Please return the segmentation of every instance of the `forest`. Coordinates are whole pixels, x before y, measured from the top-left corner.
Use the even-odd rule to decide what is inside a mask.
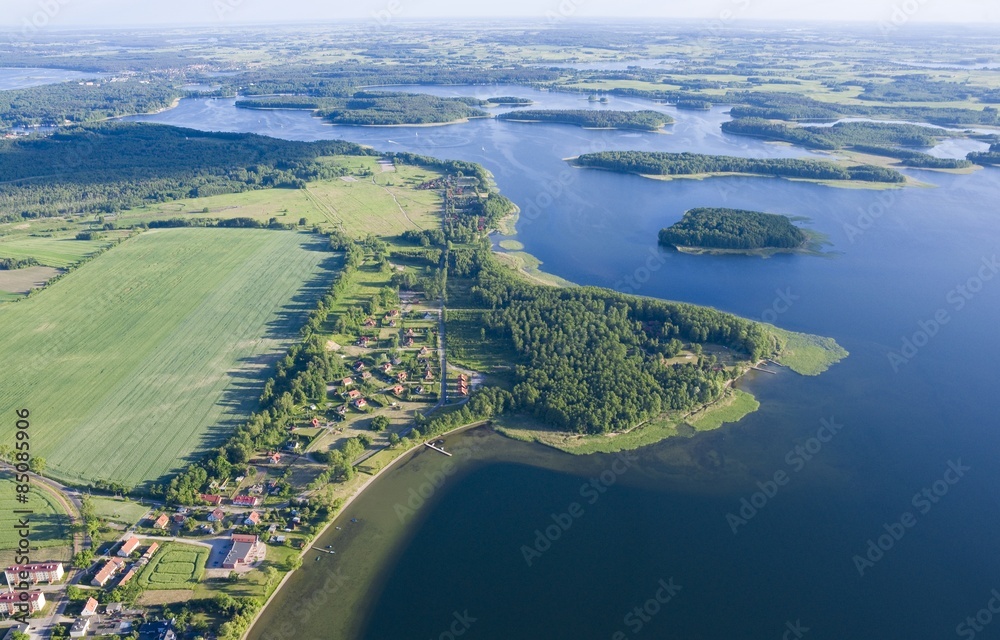
[[[859,145],[851,145],[851,150],[864,153],[899,159],[901,165],[914,168],[937,169],[961,169],[973,166],[972,162],[964,159],[946,158],[941,158],[925,153],[912,150],[872,145]]]
[[[630,129],[648,131],[656,131],[675,121],[670,116],[659,112],[649,110],[635,111],[591,110],[524,110],[497,115],[498,119],[522,121],[573,124],[589,128]]]
[[[475,99],[465,98],[444,98],[422,94],[359,92],[353,97],[343,102],[342,106],[319,110],[317,114],[333,124],[358,125],[388,125],[445,123],[479,117],[488,117],[487,113],[472,105],[484,104]]]
[[[0,92],[0,129],[58,125],[66,123],[82,123],[120,116],[157,111],[169,107],[174,100],[181,97],[182,92],[169,81],[151,79],[141,81],[135,76],[125,81],[110,81],[96,78],[92,85],[68,82]]]
[[[908,124],[865,122],[840,122],[832,126],[796,126],[773,122],[760,118],[740,118],[721,124],[722,130],[727,133],[760,137],[770,140],[784,141],[810,148],[832,150],[859,145],[884,146],[929,147],[935,145],[939,139],[950,136],[940,129]]]
[[[821,101],[798,94],[778,92],[731,92],[727,93],[725,101],[734,105],[730,111],[734,119],[753,117],[767,119],[794,121],[808,120],[829,122],[847,117],[866,117],[925,122],[942,126],[964,126],[975,125],[1000,126],[1000,113],[994,106],[984,106],[981,110],[943,107],[863,105],[835,104]]]
[[[785,216],[760,212],[725,208],[698,208],[687,211],[679,222],[659,232],[659,243],[663,246],[736,250],[773,249],[792,249],[800,247],[807,241],[807,235]]]
[[[474,98],[442,98],[428,95],[395,92],[357,91],[346,97],[318,97],[298,95],[260,97],[238,100],[235,105],[239,108],[258,109],[302,109],[316,111],[318,115],[335,124],[372,125],[423,124],[449,122],[475,117],[488,117],[487,113],[477,108],[492,103]]]
[[[534,103],[534,101],[530,99],[511,96],[490,97],[487,101],[490,105],[509,106],[526,106]]]
[[[781,158],[775,159],[750,158],[683,153],[625,151],[612,151],[586,154],[573,160],[576,166],[647,175],[688,175],[722,173],[734,173],[818,180],[851,180],[887,183],[904,183],[907,179],[897,171],[872,165],[845,166],[826,161]]]
[[[0,140],[0,208],[3,220],[81,213],[110,213],[147,203],[268,188],[298,188],[312,180],[335,177],[345,172],[340,168],[316,160],[323,155],[369,155],[375,153],[357,145],[338,141],[296,142],[252,134],[210,133],[155,124],[111,122],[62,129],[52,135]]]
[[[700,357],[686,364],[666,364],[690,343],[724,345],[744,355],[747,360],[756,360],[774,353],[778,342],[763,325],[709,308],[638,297],[590,287],[558,288],[529,285],[500,265],[484,246],[463,258],[455,254],[473,252],[467,249],[451,251],[451,278],[473,277],[472,304],[487,311],[483,322],[497,352],[516,354],[511,410],[526,412],[555,429],[585,434],[598,434],[627,430],[666,411],[686,411],[717,399],[736,373],[717,365],[713,357]]]

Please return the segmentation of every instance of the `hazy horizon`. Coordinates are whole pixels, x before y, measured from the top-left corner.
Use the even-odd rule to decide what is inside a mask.
[[[0,27],[11,28],[25,27],[33,21],[36,26],[69,29],[77,28],[196,27],[200,26],[355,22],[390,17],[398,21],[499,19],[530,20],[562,24],[591,19],[634,20],[701,20],[725,26],[776,21],[807,23],[833,22],[862,24],[897,23],[967,25],[1000,24],[1000,6],[972,0],[954,0],[946,4],[936,0],[845,0],[802,3],[791,0],[718,0],[714,2],[668,2],[589,0],[509,0],[502,5],[465,3],[454,0],[360,0],[345,7],[309,0],[288,0],[278,3],[261,0],[179,0],[141,4],[125,0],[8,0],[8,9],[0,19]]]

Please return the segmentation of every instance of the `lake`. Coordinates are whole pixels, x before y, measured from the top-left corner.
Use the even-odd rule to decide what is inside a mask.
[[[40,68],[0,68],[0,90],[6,90],[21,89],[93,77],[93,75],[75,71],[58,69]]]
[[[626,463],[609,456],[573,457],[478,430],[449,437],[448,449],[467,452],[412,514],[397,509],[441,473],[446,457],[422,450],[376,481],[317,544],[334,545],[337,555],[311,553],[251,634],[251,638],[446,638],[457,629],[469,638],[774,638],[806,626],[809,638],[950,637],[959,623],[985,606],[1000,583],[998,465],[1000,394],[995,392],[999,339],[1000,172],[990,168],[967,175],[904,170],[932,187],[884,191],[845,189],[766,178],[654,181],[635,176],[572,169],[561,159],[603,149],[682,151],[765,157],[824,157],[800,149],[720,132],[727,110],[680,111],[641,100],[615,98],[605,107],[588,103],[585,96],[535,91],[524,87],[420,87],[438,95],[516,95],[533,98],[539,108],[660,108],[678,120],[664,134],[586,130],[570,126],[481,120],[434,128],[332,127],[302,112],[237,110],[231,100],[187,100],[160,115],[132,118],[208,130],[246,131],[299,140],[342,138],[389,151],[409,151],[479,162],[492,171],[502,192],[523,208],[516,238],[552,272],[571,281],[712,306],[791,329],[835,337],[852,355],[820,377],[754,375],[741,385],[761,400],[761,411],[715,432],[647,447]],[[740,207],[807,217],[807,225],[829,237],[826,256],[695,256],[660,250],[656,233],[696,205]],[[529,565],[524,554],[551,525],[559,534]],[[593,503],[581,487],[592,478],[604,489]]]

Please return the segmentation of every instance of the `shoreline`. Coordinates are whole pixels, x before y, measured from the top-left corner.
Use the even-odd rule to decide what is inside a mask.
[[[345,500],[338,508],[334,515],[313,537],[312,541],[300,551],[299,557],[302,558],[313,549],[317,542],[340,518],[350,504],[362,495],[371,484],[384,473],[393,468],[410,454],[415,452],[422,447],[427,440],[422,440],[411,448],[402,452],[383,467],[362,482]],[[283,586],[301,568],[284,573],[285,574],[251,620],[247,628],[240,636],[240,640],[246,640],[262,615],[273,602]],[[441,434],[433,436],[434,439],[444,438],[457,433],[487,424],[488,420],[481,420],[476,422],[460,426]]]

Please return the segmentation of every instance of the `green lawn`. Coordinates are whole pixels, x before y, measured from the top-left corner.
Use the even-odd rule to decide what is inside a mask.
[[[0,551],[15,550],[20,537],[15,529],[18,517],[13,511],[21,509],[29,509],[33,512],[30,516],[30,541],[33,548],[44,548],[68,545],[71,543],[70,519],[58,501],[48,491],[32,486],[28,494],[29,503],[19,503],[16,497],[15,484],[11,474],[0,474]],[[44,560],[43,555],[33,559]]]
[[[271,359],[290,345],[315,296],[325,289],[333,275],[326,270],[335,260],[312,235],[262,230],[187,228],[149,231],[122,244],[25,301],[0,307],[0,352],[5,362],[18,364],[0,371],[0,412],[11,414],[15,408],[28,407],[32,412],[33,454],[46,457],[51,474],[73,481],[101,479],[131,484],[153,480],[182,467],[185,461],[224,439],[230,428],[252,410]],[[12,422],[0,437],[12,440]]]
[[[90,502],[93,507],[95,515],[103,519],[129,525],[136,524],[143,515],[149,511],[149,507],[130,500],[100,497],[90,497]]]
[[[193,589],[201,579],[209,554],[209,548],[174,542],[168,542],[163,544],[148,565],[141,572],[138,579],[141,586],[147,589]]]

